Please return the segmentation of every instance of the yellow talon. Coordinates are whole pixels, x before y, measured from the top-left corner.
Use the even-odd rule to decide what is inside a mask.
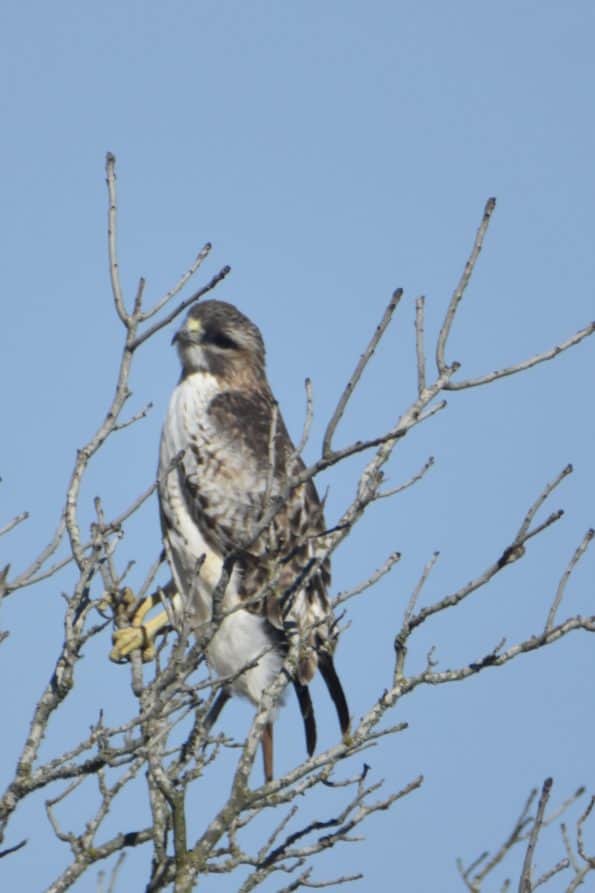
[[[156,651],[154,643],[155,636],[171,623],[168,615],[164,610],[144,623],[145,617],[152,608],[161,603],[164,597],[169,597],[170,603],[175,606],[180,600],[171,583],[139,602],[129,587],[125,587],[118,593],[106,593],[104,600],[113,607],[117,628],[112,635],[113,647],[108,657],[115,662],[121,662],[129,658],[132,652],[140,649],[143,662],[154,660]]]
[[[114,631],[112,635],[113,648],[109,656],[112,661],[119,662],[125,659],[136,649],[141,649],[142,662],[147,662],[155,659],[155,649],[154,640],[156,635],[169,624],[169,619],[167,614],[164,610],[146,623],[140,622],[152,605],[145,607],[145,602],[133,618],[133,624]]]
[[[109,655],[110,660],[120,662],[128,657],[134,650],[142,648],[145,641],[145,633],[142,627],[137,627],[130,626],[114,631],[112,638],[113,647]]]
[[[106,591],[97,606],[100,611],[105,611],[109,608],[111,608],[117,621],[122,623],[131,621],[134,616],[138,601],[129,586],[119,591]]]

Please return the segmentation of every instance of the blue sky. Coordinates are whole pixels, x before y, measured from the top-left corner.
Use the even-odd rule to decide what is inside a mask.
[[[407,296],[339,431],[339,442],[379,433],[409,404],[413,386],[413,303],[419,293],[427,295],[428,335],[434,333],[464,263],[486,199],[494,194],[499,201],[483,254],[452,337],[451,354],[471,376],[520,360],[565,338],[594,317],[594,10],[591,2],[371,2],[206,2],[74,2],[8,4],[0,14],[3,314],[0,360],[4,435],[0,448],[1,524],[25,508],[32,518],[0,543],[0,562],[19,568],[47,540],[56,522],[76,448],[89,439],[110,399],[122,335],[111,304],[106,253],[105,151],[118,156],[121,268],[129,299],[141,274],[153,300],[172,285],[207,239],[215,245],[205,277],[229,262],[233,271],[216,296],[234,302],[262,327],[272,383],[292,434],[302,430],[305,376],[313,379],[316,417],[307,457],[315,458],[325,421],[394,287],[403,286]],[[389,683],[393,635],[421,568],[436,548],[442,555],[424,596],[428,602],[461,585],[501,553],[542,486],[570,460],[576,469],[552,502],[566,508],[566,519],[532,544],[528,556],[472,602],[419,633],[411,667],[421,667],[432,644],[443,668],[469,663],[507,636],[510,643],[541,629],[560,574],[586,529],[593,524],[593,343],[586,342],[549,365],[485,389],[450,395],[448,411],[408,437],[388,467],[396,485],[434,454],[437,465],[417,488],[375,507],[334,560],[335,591],[366,577],[395,548],[405,556],[393,575],[349,610],[350,625],[336,657],[356,715]],[[592,778],[592,642],[579,634],[543,652],[456,686],[418,693],[399,704],[393,720],[410,722],[409,732],[384,742],[366,759],[391,791],[423,771],[424,789],[369,823],[364,842],[327,855],[318,876],[365,871],[361,890],[385,889],[388,875],[406,891],[461,890],[453,862],[458,854],[469,860],[506,836],[529,789],[553,773],[559,799]],[[149,418],[116,437],[92,470],[83,492],[83,518],[90,519],[94,494],[102,493],[108,513],[115,513],[152,480],[161,421],[178,369],[165,331],[138,357],[130,410],[154,402]],[[3,772],[13,765],[33,699],[48,678],[61,633],[64,578],[14,596],[3,607],[1,623],[12,635],[0,650],[3,679],[19,679],[0,744]],[[80,696],[45,747],[76,741],[102,706],[116,718],[130,709],[126,671],[107,663],[108,633],[83,661]],[[45,889],[68,856],[53,845],[39,801],[18,813],[10,843],[28,835],[31,845],[1,867],[8,888]],[[131,527],[121,557],[138,559],[138,580],[160,547],[154,503]],[[593,557],[587,556],[569,587],[564,614],[592,613]],[[324,478],[331,521],[350,499],[360,459]],[[281,768],[300,759],[291,702],[281,718],[277,738]],[[239,736],[251,712],[235,702],[221,720]],[[322,691],[316,688],[324,743],[336,733]],[[543,851],[543,868],[563,857],[560,840],[553,834]],[[135,889],[139,860],[131,856],[121,875],[122,889]],[[316,799],[305,810],[324,819],[336,806]],[[196,828],[209,819],[208,797],[196,803]],[[116,824],[139,821],[133,799]],[[231,763],[209,785],[224,791]],[[76,889],[95,890],[95,873]]]

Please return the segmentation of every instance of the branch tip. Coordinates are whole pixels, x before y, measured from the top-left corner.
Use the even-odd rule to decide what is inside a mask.
[[[390,322],[403,293],[403,289],[399,288],[394,291],[381,319],[364,351],[360,357],[352,374],[340,397],[332,416],[327,426],[323,439],[322,456],[326,459],[333,454],[332,441],[336,429],[343,416],[348,402],[365,369]]]

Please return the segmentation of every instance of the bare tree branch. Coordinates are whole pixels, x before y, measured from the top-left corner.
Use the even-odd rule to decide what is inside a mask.
[[[403,293],[403,289],[398,289],[394,292],[381,320],[376,329],[364,352],[361,356],[340,398],[326,429],[323,440],[322,455],[324,459],[332,453],[332,441],[336,428],[340,421],[350,398],[361,377],[364,370],[375,351],[401,299]]]
[[[445,359],[445,350],[448,338],[460,303],[468,285],[476,265],[491,218],[496,205],[496,198],[490,198],[486,203],[480,225],[477,231],[472,249],[459,282],[451,298],[436,344],[436,365],[440,376],[448,369]]]
[[[567,584],[573,571],[595,536],[595,530],[591,527],[585,535],[582,541],[576,549],[568,565],[563,574],[557,589],[556,595],[549,612],[546,623],[546,631],[550,630],[554,625],[556,615],[562,601]]]
[[[4,535],[12,530],[21,523],[29,518],[29,513],[25,511],[16,516],[2,528],[0,528],[0,536]]]
[[[106,156],[106,178],[109,198],[108,217],[108,246],[110,270],[110,275],[114,305],[118,316],[123,324],[128,328],[129,318],[125,308],[120,280],[117,253],[117,202],[116,187],[115,156],[108,152]]]
[[[525,856],[518,889],[520,893],[532,893],[533,888],[532,873],[533,857],[538,837],[542,827],[546,806],[550,796],[553,780],[549,778],[544,782],[538,804],[536,817],[533,823]]]
[[[159,313],[170,300],[182,291],[185,286],[195,274],[204,261],[208,256],[212,248],[211,243],[207,242],[198,253],[194,261],[190,267],[180,278],[174,287],[170,290],[150,309],[141,314],[140,320],[144,321]]]
[[[418,396],[421,396],[426,387],[426,362],[424,341],[425,333],[425,299],[423,295],[416,299],[416,303],[415,307],[416,311],[415,323],[416,343],[417,376],[418,382]]]
[[[502,378],[522,372],[539,364],[553,359],[591,335],[595,332],[595,322],[591,322],[566,340],[556,345],[552,348],[518,363],[473,379],[455,382],[451,381],[445,386],[445,390],[461,390],[492,383]]]

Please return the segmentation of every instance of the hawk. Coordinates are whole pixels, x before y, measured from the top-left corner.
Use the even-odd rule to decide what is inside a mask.
[[[206,720],[209,727],[233,692],[258,705],[264,692],[280,672],[291,641],[297,642],[297,659],[292,678],[304,724],[308,754],[312,756],[316,743],[316,726],[308,685],[319,669],[335,705],[342,733],[347,734],[350,720],[346,699],[332,660],[338,632],[327,594],[330,579],[329,562],[323,551],[325,527],[322,506],[315,487],[310,479],[292,489],[268,524],[263,519],[275,499],[282,494],[288,479],[304,469],[287,431],[266,377],[264,341],[258,327],[232,304],[211,299],[194,306],[173,338],[182,366],[181,377],[171,397],[161,437],[158,488],[164,546],[173,579],[187,621],[197,634],[212,620],[214,592],[221,593],[224,561],[232,568],[220,602],[221,623],[205,646],[208,665],[218,676],[232,679],[219,694]],[[265,778],[273,778],[273,733],[270,721],[261,736]],[[144,625],[145,642],[168,622],[165,613]],[[115,634],[117,657],[133,649]]]

